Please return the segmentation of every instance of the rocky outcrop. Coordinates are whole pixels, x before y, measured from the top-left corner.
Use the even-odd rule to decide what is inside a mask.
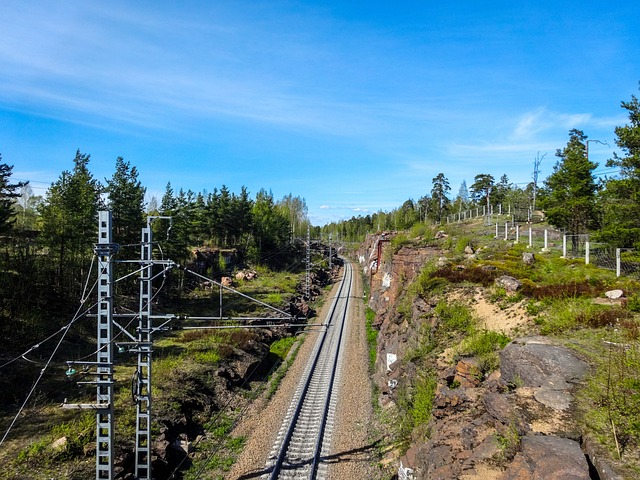
[[[521,442],[521,448],[500,480],[526,480],[549,479],[578,480],[590,480],[589,466],[578,442],[568,439],[552,436],[542,436],[526,435]]]
[[[478,360],[472,357],[456,359],[455,363],[437,361],[438,386],[433,405],[432,418],[426,428],[426,440],[414,442],[399,461],[398,477],[419,479],[490,478],[503,480],[528,479],[591,479],[590,470],[599,472],[600,478],[615,479],[609,466],[599,455],[597,469],[590,460],[594,456],[583,438],[572,415],[574,389],[588,373],[588,365],[567,348],[546,337],[530,337],[518,338],[505,347],[500,355],[500,368],[487,377],[482,374]],[[392,232],[381,236],[370,236],[359,252],[359,259],[372,287],[368,306],[376,311],[379,333],[374,380],[380,391],[379,403],[383,406],[396,402],[398,387],[418,373],[414,363],[405,359],[407,352],[414,347],[417,332],[434,330],[436,320],[430,314],[433,306],[419,298],[397,311],[398,301],[426,262],[432,259],[443,266],[449,263],[440,250],[428,247],[403,247],[394,255],[390,255]],[[496,283],[511,293],[521,288],[521,283],[512,277],[501,277]],[[480,476],[479,471],[491,470],[491,476]]]

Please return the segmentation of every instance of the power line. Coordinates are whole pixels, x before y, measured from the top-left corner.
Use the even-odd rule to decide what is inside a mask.
[[[34,383],[26,398],[0,441],[0,446],[3,444],[16,422],[18,418],[26,406],[43,376],[53,360],[54,357],[71,327],[77,320],[83,316],[92,308],[97,304],[97,302],[80,314],[82,303],[73,318],[63,329],[63,334],[47,361],[44,367],[42,368],[38,377]]]

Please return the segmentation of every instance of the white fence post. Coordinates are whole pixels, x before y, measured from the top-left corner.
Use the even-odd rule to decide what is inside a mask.
[[[563,253],[562,258],[566,258],[567,256],[567,236],[565,233],[563,236]]]
[[[591,242],[587,241],[585,243],[585,264],[587,264],[587,266],[590,262],[590,243]]]
[[[498,223],[496,220],[496,223],[495,228],[496,226],[495,238],[498,238],[499,234],[498,231],[499,225],[498,227]]]
[[[548,231],[546,228],[544,231],[544,246],[543,251],[548,251]]]
[[[516,238],[515,242],[516,244],[519,243],[519,224],[516,224]]]
[[[621,276],[621,250],[620,248],[616,248],[616,276],[619,277]]]
[[[504,239],[505,241],[508,240],[508,222],[505,222],[505,232]]]
[[[528,230],[529,236],[529,242],[528,247],[531,248],[532,246],[532,227],[529,227],[529,232]]]

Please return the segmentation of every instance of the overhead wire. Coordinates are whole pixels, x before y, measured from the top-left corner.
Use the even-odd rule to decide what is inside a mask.
[[[0,441],[0,447],[4,442],[14,426],[22,412],[31,398],[37,386],[43,377],[46,371],[52,362],[65,337],[74,323],[83,316],[95,306],[97,302],[92,305],[88,308],[81,312],[84,302],[79,307],[71,321],[62,329],[63,333],[44,366],[40,371],[39,375],[35,381],[28,394]]]
[[[38,363],[26,358],[25,355],[27,355],[33,351],[39,349],[41,345],[52,339],[61,333],[64,332],[68,325],[67,324],[55,332],[32,346],[24,352],[16,356],[12,359],[0,365],[0,369],[1,369],[9,365],[22,358],[33,363]],[[92,259],[91,268],[89,269],[83,290],[80,303],[80,308],[87,301],[88,297],[93,291],[97,284],[97,279],[87,294],[87,288],[96,256],[93,254]],[[70,324],[74,322],[77,318],[74,317],[71,321]],[[87,314],[88,310],[82,314]],[[89,308],[93,308],[94,304]]]

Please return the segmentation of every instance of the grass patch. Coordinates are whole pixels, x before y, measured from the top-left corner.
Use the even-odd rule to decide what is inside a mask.
[[[368,349],[369,359],[369,363],[370,371],[374,370],[376,361],[377,353],[377,338],[380,331],[376,328],[372,326],[376,318],[376,314],[374,310],[367,308],[365,313],[366,321],[366,333]]]
[[[479,361],[479,366],[482,373],[486,374],[495,370],[499,367],[499,357],[498,352],[508,344],[511,340],[509,337],[502,333],[489,330],[480,330],[473,333],[462,341],[456,349],[457,356],[470,356],[477,357]]]
[[[270,352],[278,356],[281,361],[285,359],[292,346],[293,346],[298,339],[293,336],[289,337],[285,337],[275,341],[270,345]]]
[[[269,385],[267,389],[266,397],[269,399],[273,397],[286,373],[293,363],[296,357],[302,343],[301,341],[296,344],[295,343],[292,352],[286,356],[284,360],[271,377],[269,381]]]
[[[449,302],[443,299],[439,301],[433,312],[438,316],[441,321],[441,328],[445,331],[455,333],[472,333],[474,329],[476,321],[469,307],[458,301]]]

